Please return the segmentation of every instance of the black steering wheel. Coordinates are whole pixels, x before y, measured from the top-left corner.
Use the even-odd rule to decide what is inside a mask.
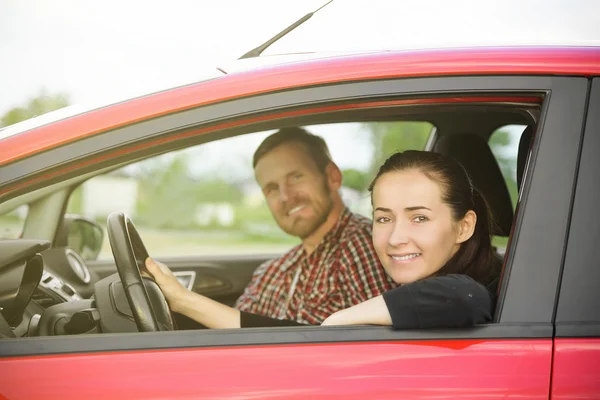
[[[107,231],[113,255],[121,282],[135,322],[139,331],[144,332],[174,330],[173,318],[163,293],[154,280],[149,277],[142,277],[140,271],[146,271],[145,263],[148,253],[131,219],[124,213],[116,212],[109,215],[107,222]]]

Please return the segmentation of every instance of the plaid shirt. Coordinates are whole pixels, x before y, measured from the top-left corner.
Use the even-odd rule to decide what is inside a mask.
[[[382,293],[396,286],[388,276],[377,258],[372,242],[370,219],[351,213],[346,207],[334,228],[326,234],[312,254],[307,256],[302,245],[298,245],[280,258],[266,262],[257,268],[250,283],[235,304],[239,310],[275,318],[293,320],[301,323],[317,325],[333,313],[365,301]],[[298,268],[300,269],[296,286],[291,299],[288,300],[288,295]]]

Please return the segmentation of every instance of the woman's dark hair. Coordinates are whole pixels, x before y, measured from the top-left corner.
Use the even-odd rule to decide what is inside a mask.
[[[439,185],[441,189],[443,202],[451,208],[453,217],[455,221],[461,220],[470,209],[478,215],[473,235],[462,244],[454,256],[438,271],[438,275],[457,274],[464,274],[485,285],[489,285],[497,278],[500,266],[491,243],[493,220],[487,202],[475,187],[463,166],[456,160],[438,153],[423,151],[410,150],[393,154],[382,165],[369,187],[371,194],[378,179],[384,174],[395,171],[412,170],[417,170]]]

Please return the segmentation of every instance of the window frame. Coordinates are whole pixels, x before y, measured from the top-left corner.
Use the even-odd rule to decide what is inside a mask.
[[[327,85],[259,95],[206,106],[157,118],[92,136],[30,157],[9,165],[0,185],[14,182],[16,177],[24,176],[23,181],[50,172],[48,180],[59,179],[54,173],[60,168],[70,167],[102,156],[112,163],[126,159],[134,159],[169,151],[220,135],[181,135],[182,130],[203,124],[225,127],[226,123],[244,116],[264,120],[283,111],[351,101],[384,99],[393,96],[422,96],[476,94],[518,94],[543,95],[545,99],[529,163],[524,180],[520,208],[514,223],[497,311],[497,323],[470,329],[430,331],[395,331],[382,327],[335,327],[277,328],[228,331],[110,334],[79,336],[77,342],[67,337],[21,339],[0,342],[0,355],[28,355],[135,349],[318,343],[367,341],[371,342],[439,339],[446,340],[496,338],[551,338],[556,292],[567,230],[566,217],[571,199],[570,191],[557,194],[550,201],[559,214],[557,218],[548,218],[541,207],[534,206],[547,199],[549,183],[571,187],[573,183],[580,137],[567,137],[562,132],[582,125],[585,107],[586,79],[577,77],[515,76],[448,77],[395,79]],[[62,173],[60,179],[87,172],[92,166],[87,164],[73,172]],[[159,147],[143,146],[158,140],[164,141]],[[100,162],[93,165],[94,170],[107,165]],[[547,240],[556,245],[547,250]],[[561,156],[562,166],[554,161]],[[545,278],[541,283],[538,277],[541,273]],[[31,347],[32,340],[40,344]],[[523,308],[523,301],[531,306]],[[294,122],[291,118],[283,122]]]
[[[600,109],[600,78],[594,78],[590,84],[590,93],[583,139],[580,150],[581,155],[577,177],[577,184],[575,188],[568,241],[562,274],[556,313],[556,337],[600,337],[600,312],[597,306],[600,300],[600,292],[597,287],[600,276],[600,269],[589,267],[597,264],[597,240],[600,236],[600,224],[590,223],[590,217],[597,214],[597,206],[600,202],[600,188],[597,183],[597,172],[600,168],[600,160],[597,155],[597,151],[600,147],[600,114],[596,111]]]
[[[99,178],[110,176],[112,174],[158,158],[167,155],[176,158],[180,156],[191,158],[191,154],[186,153],[193,149],[197,149],[212,143],[226,141],[237,138],[241,136],[256,135],[261,135],[274,130],[253,132],[237,136],[232,136],[197,144],[148,157],[89,178],[84,181],[77,184],[71,189],[67,205],[67,212],[79,215],[91,221],[97,222],[103,230],[105,240],[108,237],[105,222],[101,222],[97,215],[91,215],[87,214],[82,210],[81,212],[73,211],[70,207],[72,203],[74,194],[79,190],[83,189],[83,186]],[[271,254],[278,257],[284,251],[298,244],[297,239],[286,234],[278,228],[282,236],[276,239],[280,240],[284,237],[290,242],[279,243],[272,248],[264,250],[262,253],[239,253],[240,255],[247,254],[259,254],[264,255]],[[152,254],[159,259],[163,260],[170,259],[193,259],[198,253],[187,254],[176,251],[161,253],[155,250]],[[114,263],[109,246],[107,251],[101,251],[97,259],[87,259],[83,258],[87,264],[105,266]],[[388,123],[392,124],[413,123],[427,124],[427,128],[431,127],[426,134],[428,139],[436,128],[431,122],[422,120],[400,119],[402,120],[390,120],[376,121],[373,123]],[[314,129],[314,127],[321,127],[328,124],[312,124],[302,126],[308,131],[321,136],[327,141],[331,138],[331,132],[319,132],[320,129]],[[355,122],[332,122],[331,125],[338,125],[333,130],[338,131],[342,128],[348,128],[341,125],[372,123],[372,121],[357,121]],[[205,253],[204,256],[211,258],[217,258],[229,253],[221,251],[217,251],[213,253]],[[186,230],[189,232],[201,232],[206,228],[200,226]],[[329,142],[329,149],[333,156],[336,161],[336,153]],[[252,152],[244,152],[243,157],[252,156],[253,150],[246,147],[245,150],[252,150]],[[139,185],[140,183],[137,177],[128,176],[129,179]],[[244,216],[242,212],[238,217],[238,222],[244,222]],[[137,224],[137,226],[143,236],[144,225]],[[251,164],[248,164],[247,169],[253,175]],[[335,132],[338,140],[343,133]],[[355,213],[350,204],[345,204]],[[105,248],[108,244],[106,240],[103,243]],[[274,219],[271,226],[276,227]],[[238,232],[235,228],[230,232]],[[137,215],[133,214],[134,221]],[[79,192],[82,197],[84,192]],[[127,214],[132,215],[130,210]],[[360,172],[368,173],[365,170]],[[343,169],[338,162],[338,166]],[[208,227],[207,231],[213,227]],[[257,184],[256,188],[260,189]],[[199,205],[203,203],[196,203]],[[103,216],[104,220],[107,218]]]

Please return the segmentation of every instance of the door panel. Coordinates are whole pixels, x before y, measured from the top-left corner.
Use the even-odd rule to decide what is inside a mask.
[[[565,338],[559,338],[555,340],[554,365],[552,376],[552,400],[565,399],[600,399],[600,338],[589,339]]]
[[[32,357],[24,359],[6,359],[0,361],[4,382],[1,394],[12,400],[39,398],[53,399],[108,398],[146,399],[153,398],[202,399],[232,398],[315,399],[454,399],[458,398],[489,399],[548,399],[552,339],[508,340],[449,340],[392,342],[233,347]],[[18,384],[35,381],[34,385]]]
[[[232,305],[241,294],[250,280],[255,269],[264,262],[279,256],[281,254],[252,254],[254,255],[216,256],[157,258],[165,264],[176,274],[193,273],[194,277],[192,285],[192,290],[207,296],[228,305]],[[117,272],[114,261],[88,262],[89,268],[102,278]]]

